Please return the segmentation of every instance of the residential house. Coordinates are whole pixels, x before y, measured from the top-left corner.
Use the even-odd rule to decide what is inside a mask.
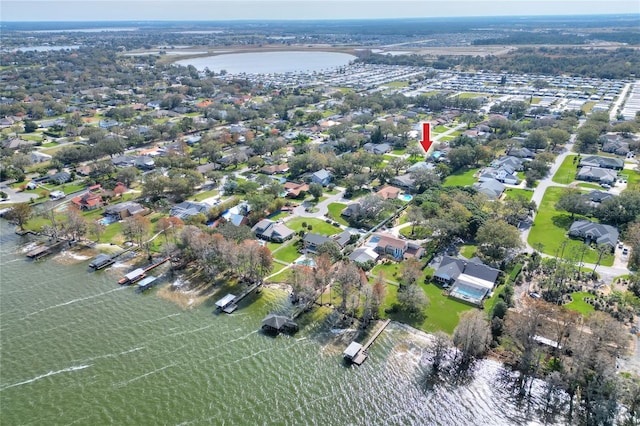
[[[276,165],[271,165],[262,167],[261,172],[268,175],[281,174],[287,173],[289,170],[289,166],[286,164],[280,164]]]
[[[146,170],[150,170],[155,167],[155,163],[152,157],[144,156],[140,156],[120,155],[122,156],[117,156],[111,159],[113,165],[117,167],[136,167],[140,169]]]
[[[332,236],[332,239],[342,248],[344,248],[351,240],[351,238],[352,234],[346,230],[338,234]]]
[[[319,234],[309,232],[304,235],[302,242],[303,242],[303,247],[306,252],[312,253],[316,253],[318,247],[325,243],[331,241],[335,241],[330,237]]]
[[[204,174],[210,171],[220,170],[220,165],[216,163],[205,163],[207,164],[200,165],[196,167],[196,169],[199,173]]]
[[[500,182],[494,179],[490,178],[486,178],[474,184],[473,187],[480,192],[485,193],[490,200],[496,200],[500,198],[505,190],[505,186]]]
[[[523,171],[523,160],[514,156],[503,156],[498,159],[494,160],[490,165],[492,167],[497,169],[504,166],[507,166],[515,171]]]
[[[210,207],[208,204],[204,203],[189,201],[184,201],[178,204],[177,204],[170,209],[170,216],[180,218],[178,219],[185,220],[195,215],[202,214],[207,215],[209,211]]]
[[[58,172],[52,175],[45,177],[44,181],[46,181],[51,182],[51,183],[60,185],[71,181],[71,177],[70,173],[62,171],[63,172]]]
[[[357,216],[361,213],[362,209],[361,203],[357,202],[353,202],[355,203],[348,204],[346,208],[342,210],[341,215],[342,216],[349,218],[350,217]]]
[[[401,192],[401,189],[394,186],[388,185],[386,185],[381,188],[375,193],[376,195],[384,200],[393,199],[397,199]]]
[[[286,197],[291,198],[297,198],[303,195],[310,189],[307,183],[301,183],[287,182],[283,185],[286,192]]]
[[[356,263],[363,264],[370,262],[374,262],[378,260],[379,254],[375,250],[369,247],[362,247],[354,250],[349,256],[350,260]]]
[[[584,197],[591,202],[591,204],[595,207],[607,199],[615,197],[615,195],[611,193],[603,191],[598,190],[594,190],[585,195],[584,193]]]
[[[379,255],[387,255],[397,260],[407,259],[412,257],[419,258],[424,254],[424,249],[418,244],[405,240],[400,239],[390,234],[382,233],[375,233],[369,242],[369,244]]]
[[[363,149],[367,152],[377,155],[382,155],[391,151],[391,145],[386,143],[375,144],[370,142],[367,143],[363,145]]]
[[[485,265],[479,258],[465,259],[456,258],[448,256],[445,256],[433,276],[435,280],[443,284],[446,289],[450,287],[449,296],[455,298],[479,305],[495,286],[500,271]]]
[[[52,159],[52,156],[38,151],[32,151],[30,155],[32,164],[33,163],[39,163],[49,161]]]
[[[77,207],[81,210],[86,211],[97,209],[103,206],[103,202],[102,195],[98,192],[90,191],[82,195],[72,198],[71,202]]]
[[[251,209],[250,205],[245,201],[229,209],[222,214],[222,216],[227,222],[231,223],[236,226],[239,226],[247,223],[248,221],[247,216]]]
[[[18,149],[22,147],[26,147],[35,145],[36,143],[35,141],[20,139],[22,138],[12,138],[7,140],[2,143],[3,147],[7,149]]]
[[[407,170],[408,173],[410,173],[421,170],[434,170],[435,168],[435,164],[422,161],[419,161],[410,166]]]
[[[259,238],[270,241],[277,242],[282,242],[292,238],[296,232],[288,228],[284,225],[268,219],[264,219],[253,226],[252,230],[256,235]]]
[[[322,169],[312,174],[311,179],[312,182],[322,184],[320,185],[325,186],[329,185],[332,179],[332,173],[325,169]]]
[[[616,247],[618,241],[619,235],[617,228],[609,225],[600,224],[587,220],[578,220],[573,222],[567,234],[571,237],[582,239],[584,240],[586,244],[596,243],[597,245],[604,244],[610,246],[612,250]]]
[[[604,142],[601,151],[609,153],[613,153],[617,155],[626,156],[630,152],[629,143],[618,140],[608,140]]]
[[[415,179],[408,173],[406,173],[406,174],[398,176],[393,177],[390,181],[392,184],[398,186],[407,190],[411,190],[414,189],[415,185]]]
[[[521,182],[519,178],[516,174],[516,171],[506,164],[498,168],[488,167],[483,169],[482,173],[480,176],[480,180],[487,179],[494,179],[500,182],[506,184],[517,185]]]
[[[575,179],[587,181],[596,182],[601,184],[605,184],[612,185],[616,182],[617,178],[617,174],[614,170],[597,167],[584,166],[579,169]]]
[[[535,152],[525,147],[513,146],[511,146],[507,151],[507,155],[510,156],[520,158],[530,158],[530,159],[534,158],[535,154]]]
[[[581,159],[579,165],[581,167],[589,167],[602,168],[616,170],[622,170],[624,167],[624,162],[622,159],[609,157],[595,156],[586,156]]]
[[[119,220],[121,220],[129,216],[142,215],[146,214],[149,210],[138,203],[131,201],[127,201],[122,203],[117,204],[106,207],[104,213],[106,216],[110,216],[114,217]]]

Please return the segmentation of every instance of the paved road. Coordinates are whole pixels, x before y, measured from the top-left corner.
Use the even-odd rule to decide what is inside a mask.
[[[576,135],[573,134],[569,143],[565,146],[565,150],[559,155],[558,155],[547,176],[539,182],[538,186],[534,189],[532,199],[538,208],[543,198],[545,191],[550,187],[566,187],[569,185],[563,184],[559,184],[552,181],[552,178],[558,170],[567,156],[574,154],[572,150]],[[612,283],[615,277],[630,273],[624,264],[625,263],[620,261],[620,253],[617,252],[621,249],[616,249],[616,261],[613,266],[605,266],[599,265],[596,270],[602,280],[606,283]],[[521,237],[526,247],[526,251],[530,253],[535,249],[528,244],[528,239],[531,227],[522,230]],[[583,263],[584,268],[594,269],[596,264]],[[583,125],[585,121],[581,120],[579,127]],[[553,257],[548,255],[542,254],[543,257]]]
[[[613,105],[612,106],[610,110],[610,121],[616,121],[618,112],[618,110],[622,105],[623,101],[624,101],[631,86],[631,83],[627,83],[624,87],[620,94]]]

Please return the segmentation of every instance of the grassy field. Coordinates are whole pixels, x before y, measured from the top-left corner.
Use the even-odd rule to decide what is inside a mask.
[[[460,249],[460,254],[466,258],[469,259],[475,256],[475,254],[477,251],[477,245],[471,244],[464,244]]]
[[[213,190],[204,191],[194,195],[191,199],[194,201],[201,201],[214,196],[218,195],[219,191],[215,189],[211,189]]]
[[[312,229],[308,232],[311,232],[330,236],[341,232],[341,228],[331,225],[320,219],[312,218],[296,217],[286,222],[286,226],[295,231],[298,232],[303,229],[302,224],[304,221],[308,225],[312,225]]]
[[[381,271],[385,280],[389,280],[391,281],[398,282],[400,278],[400,264],[393,262],[389,263],[383,263],[376,265],[371,271],[371,275],[376,278]]]
[[[574,220],[583,219],[584,217],[577,215],[572,219],[570,214],[565,212],[560,212],[555,209],[555,205],[565,190],[564,188],[550,187],[546,191],[540,205],[528,238],[528,243],[535,249],[541,248],[541,252],[554,256],[558,253],[561,248],[561,244],[566,241],[567,245],[564,249],[565,256],[578,252],[585,244],[581,241],[567,238],[566,234],[570,226]],[[594,248],[589,248],[584,256],[584,262],[589,263],[596,263],[598,255]],[[605,266],[611,266],[613,263],[613,256],[607,253],[603,258],[601,264]]]
[[[520,197],[521,197],[529,201],[531,200],[533,193],[533,191],[527,189],[513,188],[507,188],[505,191],[505,195],[507,199],[516,199]]]
[[[348,226],[348,222],[341,216],[341,212],[348,206],[346,204],[338,203],[331,203],[327,206],[332,219],[337,222],[343,225]]]
[[[558,170],[552,178],[552,182],[563,184],[568,184],[574,181],[577,169],[577,165],[578,161],[573,162],[577,155],[568,155],[563,162]]]
[[[409,84],[409,82],[407,81],[392,81],[394,82],[387,83],[386,86],[397,88],[407,87]]]
[[[444,180],[443,186],[465,186],[472,185],[477,180],[472,176],[480,169],[475,168],[456,172],[450,175]]]
[[[587,183],[578,183],[577,186],[581,188],[592,189],[596,189],[601,190],[602,188],[600,185]]]
[[[433,284],[419,284],[427,296],[430,302],[429,306],[425,311],[426,317],[423,321],[418,322],[413,318],[407,316],[404,312],[388,313],[384,313],[383,316],[409,324],[427,332],[443,331],[449,334],[452,334],[459,321],[460,314],[474,308],[470,305],[465,304],[449,298],[443,295],[441,289]],[[390,306],[397,301],[397,295],[398,287],[391,285],[387,285],[387,295],[385,299],[385,306]]]
[[[296,246],[293,242],[289,244],[281,247],[273,252],[273,256],[274,258],[285,262],[290,263],[302,255],[298,251]]]
[[[575,292],[571,294],[573,301],[565,305],[566,308],[576,311],[584,315],[588,315],[595,310],[593,306],[584,301],[584,297],[592,297],[594,296],[587,292]]]

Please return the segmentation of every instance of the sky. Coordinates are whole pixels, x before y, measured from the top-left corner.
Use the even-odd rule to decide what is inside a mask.
[[[250,0],[126,0],[0,0],[0,22],[17,21],[115,21],[138,20],[261,20],[282,19],[286,20],[405,18],[486,16],[577,15],[610,14],[640,14],[640,0],[427,0]]]

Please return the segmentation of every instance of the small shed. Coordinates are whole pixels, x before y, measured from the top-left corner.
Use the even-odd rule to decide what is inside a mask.
[[[353,342],[344,350],[343,354],[344,358],[353,361],[356,357],[362,350],[363,346],[359,343],[355,342]]]

